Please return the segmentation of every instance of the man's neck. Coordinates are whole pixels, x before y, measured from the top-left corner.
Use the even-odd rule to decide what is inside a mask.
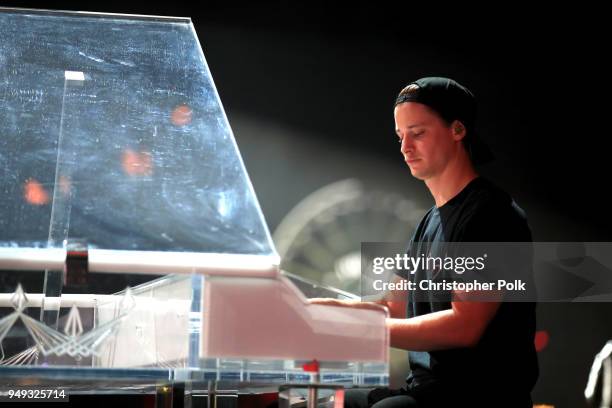
[[[474,179],[479,176],[478,175],[469,161],[456,161],[449,164],[442,173],[425,181],[426,184],[435,201],[436,207],[441,207],[460,192]]]

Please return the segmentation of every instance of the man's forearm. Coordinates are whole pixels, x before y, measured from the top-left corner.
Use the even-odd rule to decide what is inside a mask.
[[[488,323],[496,313],[499,304],[494,302],[488,303],[460,302],[452,304],[454,308],[407,319],[400,319],[390,318],[386,320],[390,333],[391,346],[403,349],[417,351],[428,351],[461,347],[472,347],[478,342]]]
[[[391,318],[387,319],[387,325],[389,329],[391,346],[402,349],[416,351],[427,351],[468,346],[468,339],[457,321],[452,315],[452,310],[446,310],[408,319],[401,319]]]

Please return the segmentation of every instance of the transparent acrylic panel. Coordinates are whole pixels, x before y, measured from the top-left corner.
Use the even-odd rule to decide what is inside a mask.
[[[385,384],[388,378],[387,333],[383,330],[385,313],[366,313],[345,320],[345,311],[311,304],[290,279],[278,273],[278,258],[190,20],[178,18],[144,17],[0,9],[0,169],[0,376],[75,379],[122,379],[195,381],[203,380],[275,383],[314,381],[303,365],[321,353],[321,382]],[[286,340],[281,353],[265,345],[266,339],[297,338],[309,335],[312,353]],[[308,286],[309,282],[295,280],[309,296],[346,295],[338,291]],[[253,348],[223,347],[242,335],[262,340]],[[89,265],[85,276],[64,269],[67,254],[72,263]],[[226,317],[226,304],[236,299],[237,315]],[[352,355],[348,346],[364,341],[369,345]],[[258,312],[252,305],[265,306],[270,313]],[[249,294],[251,303],[231,293]],[[349,331],[369,335],[348,337]],[[334,346],[343,356],[335,359]],[[338,325],[345,325],[351,330],[337,330]],[[313,346],[328,340],[325,348]]]
[[[382,385],[388,383],[388,338],[383,328],[387,313],[316,305],[310,305],[291,282],[283,278],[255,278],[211,277],[196,275],[169,275],[151,280],[151,276],[100,274],[91,274],[89,282],[78,287],[68,286],[58,298],[44,297],[35,281],[43,272],[1,271],[4,283],[16,285],[12,291],[4,290],[0,295],[0,376],[32,375],[42,378],[77,379],[81,378],[172,379],[179,381],[213,380],[267,384],[316,382],[351,385],[356,384]],[[43,302],[58,314],[57,324],[50,325],[38,319]],[[251,291],[248,299],[228,295],[228,290]],[[316,361],[321,370],[318,379],[305,368]],[[108,294],[103,291],[127,284],[127,289]],[[316,294],[317,288],[313,287],[309,291]]]
[[[89,14],[12,11],[0,9],[0,105],[0,170],[0,246],[41,247],[60,247],[65,238],[83,238],[91,248],[129,250],[271,255],[275,253],[269,234],[191,22],[187,19],[127,17]]]
[[[189,281],[190,277],[171,275],[151,281],[152,276],[133,275],[89,274],[87,283],[65,286],[62,294],[53,297],[45,296],[41,286],[43,271],[0,271],[4,288],[0,293],[0,367],[46,367],[99,368],[117,367],[107,363],[117,353],[114,349],[116,345],[123,346],[121,342],[124,336],[135,339],[138,347],[122,350],[137,355],[134,350],[165,354],[169,344],[180,351],[180,357],[172,364],[151,358],[144,362],[120,365],[121,368],[160,368],[183,367],[188,354],[188,328],[181,316],[188,318],[193,295]],[[55,312],[57,318],[52,324],[40,319],[43,304],[47,310]],[[145,349],[145,345],[163,338],[165,342]],[[176,290],[176,283],[186,279],[188,284],[179,284],[181,290]],[[113,293],[107,292],[122,287],[126,289]]]

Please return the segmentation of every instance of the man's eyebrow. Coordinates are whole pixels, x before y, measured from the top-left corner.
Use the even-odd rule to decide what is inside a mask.
[[[411,129],[416,127],[420,127],[424,125],[423,123],[417,123],[419,124],[414,124],[406,127],[406,129]],[[400,131],[400,128],[397,128],[395,129],[396,133]]]

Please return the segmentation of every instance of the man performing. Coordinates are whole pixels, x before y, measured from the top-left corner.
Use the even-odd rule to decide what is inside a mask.
[[[395,390],[385,388],[348,390],[344,406],[385,408],[404,407],[502,407],[525,408],[532,406],[530,393],[538,376],[538,366],[534,343],[535,321],[535,303],[501,302],[501,296],[495,301],[467,301],[462,292],[454,291],[450,301],[415,299],[413,293],[404,292],[408,300],[397,301],[397,295],[378,302],[388,308],[391,316],[387,323],[390,332],[391,346],[408,350],[411,372],[403,389]],[[531,233],[524,213],[508,194],[477,174],[474,166],[492,159],[491,153],[475,133],[476,103],[474,96],[467,88],[448,78],[431,77],[420,79],[406,86],[397,97],[394,110],[395,126],[404,159],[414,177],[424,181],[435,202],[417,226],[410,243],[409,253],[428,253],[433,244],[440,242],[532,242]],[[313,299],[313,302],[354,307],[375,307],[372,303],[334,300]],[[413,275],[401,277],[412,280],[425,279],[425,272],[419,271]]]

